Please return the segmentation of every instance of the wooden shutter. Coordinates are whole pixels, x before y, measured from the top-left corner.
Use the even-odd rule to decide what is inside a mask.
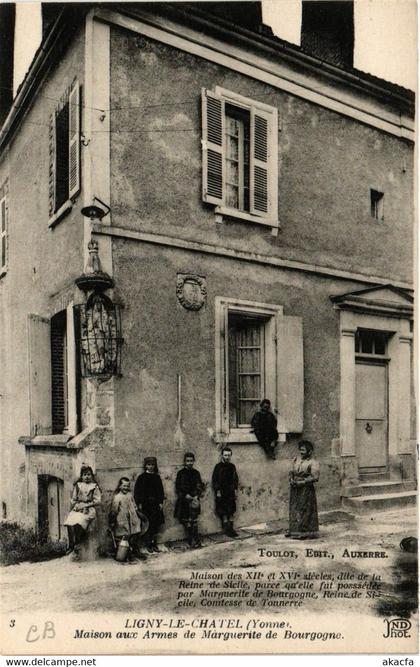
[[[302,433],[303,427],[304,381],[303,348],[303,338],[302,321],[301,317],[279,315],[276,319],[277,327],[277,391],[278,405],[279,427],[289,433]]]
[[[1,258],[0,271],[3,272],[6,270],[7,266],[7,215],[6,198],[3,198],[0,202],[0,227],[1,249]]]
[[[50,321],[37,315],[31,314],[28,317],[28,347],[29,379],[30,421],[31,437],[40,434],[51,434],[52,430],[51,387],[51,362],[50,339]]]
[[[70,90],[69,99],[69,187],[69,198],[76,196],[80,190],[80,86],[76,81]]]
[[[203,189],[203,201],[218,205],[222,205],[224,200],[224,173],[225,169],[224,160],[224,145],[225,141],[224,122],[224,99],[202,88],[202,155],[203,161],[202,165],[203,173],[202,181]]]
[[[251,140],[250,163],[250,213],[275,220],[277,213],[276,198],[277,183],[274,182],[277,177],[275,173],[274,162],[277,158],[277,136],[275,129],[277,118],[276,109],[272,113],[252,107],[251,112]]]
[[[55,212],[55,204],[56,168],[55,125],[55,113],[50,115],[49,130],[49,217],[53,216]]]

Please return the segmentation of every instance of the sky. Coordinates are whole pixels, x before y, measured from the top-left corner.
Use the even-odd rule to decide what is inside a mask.
[[[417,12],[415,0],[355,0],[355,42],[354,67],[408,88],[415,89],[417,81]],[[40,42],[41,34],[40,3],[17,1],[15,68],[14,91],[18,88],[28,68],[34,53]],[[300,38],[301,0],[263,0],[263,20],[270,25],[276,35],[299,46]]]

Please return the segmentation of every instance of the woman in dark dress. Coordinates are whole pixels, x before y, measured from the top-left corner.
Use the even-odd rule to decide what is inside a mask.
[[[184,525],[187,535],[189,544],[191,548],[197,548],[201,547],[201,543],[198,531],[198,519],[201,509],[199,500],[204,487],[199,471],[194,468],[195,456],[192,452],[187,452],[184,456],[184,467],[178,471],[175,485],[177,497],[175,507],[174,516]]]
[[[157,459],[154,457],[146,457],[144,460],[144,471],[137,479],[134,490],[134,499],[137,506],[147,517],[149,521],[149,527],[145,537],[147,548],[150,553],[159,551],[156,540],[160,525],[164,522],[163,510],[164,492],[160,475],[158,470]]]
[[[307,440],[303,440],[298,443],[300,455],[293,460],[293,464],[289,473],[290,491],[289,524],[289,530],[285,535],[294,539],[305,539],[318,537],[318,520],[317,503],[315,489],[315,484],[319,478],[319,464],[313,457],[313,444]]]
[[[231,463],[232,451],[229,447],[224,447],[222,451],[222,460],[214,467],[212,478],[212,485],[215,493],[216,509],[216,513],[221,520],[223,529],[226,535],[237,538],[238,534],[234,529],[233,524],[233,516],[236,511],[236,495],[238,487],[238,477],[235,465]]]

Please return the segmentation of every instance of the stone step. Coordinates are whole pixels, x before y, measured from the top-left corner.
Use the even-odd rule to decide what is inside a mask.
[[[384,493],[354,497],[343,498],[343,506],[347,509],[351,510],[358,514],[364,514],[373,511],[387,510],[399,507],[411,506],[416,504],[417,495],[417,491],[405,491],[396,493]]]
[[[360,484],[346,489],[342,494],[347,497],[366,496],[391,493],[401,493],[407,491],[414,491],[416,488],[416,482],[413,480],[397,481],[399,480],[382,480],[384,481],[367,482],[363,482]]]
[[[389,480],[390,475],[389,472],[376,472],[364,473],[359,471],[359,473],[360,481],[364,482],[373,481],[373,482],[378,481],[384,481]]]

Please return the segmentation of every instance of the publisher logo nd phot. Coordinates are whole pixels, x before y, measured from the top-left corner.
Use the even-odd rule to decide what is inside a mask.
[[[386,624],[386,628],[383,637],[386,638],[408,638],[412,635],[408,634],[412,624],[408,619],[400,618],[394,618],[392,619],[384,619],[384,623]]]

